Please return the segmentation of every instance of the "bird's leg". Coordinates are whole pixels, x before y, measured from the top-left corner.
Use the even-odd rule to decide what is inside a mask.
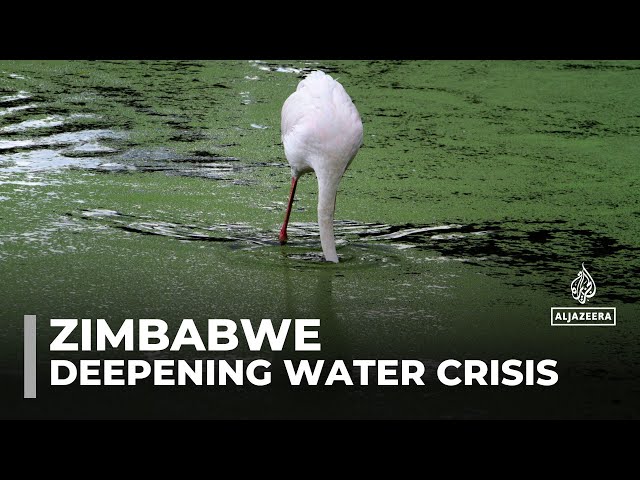
[[[279,240],[281,244],[286,244],[287,240],[287,227],[289,220],[290,215],[296,188],[298,178],[292,177],[290,193],[286,212],[283,225],[280,232],[279,236]]]

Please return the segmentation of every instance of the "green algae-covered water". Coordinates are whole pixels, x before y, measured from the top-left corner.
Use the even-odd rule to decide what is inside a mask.
[[[606,61],[242,61],[0,61],[0,370],[3,418],[635,418],[640,415],[640,310],[638,306],[640,262],[640,62]],[[424,387],[292,387],[277,377],[268,387],[53,387],[49,385],[50,329],[38,329],[38,399],[22,399],[22,323],[25,313],[40,318],[104,318],[116,326],[127,318],[162,318],[175,329],[182,319],[191,318],[204,327],[208,318],[250,319],[321,318],[322,359],[420,359],[427,367]],[[340,184],[335,224],[340,264],[323,263],[316,221],[317,187],[313,174],[301,178],[286,247],[276,242],[291,179],[280,139],[280,107],[302,77],[312,69],[323,69],[343,84],[362,113],[365,143]],[[528,386],[445,387],[436,380],[435,367],[444,359],[557,359],[559,382],[552,387]],[[578,307],[569,287],[584,263],[598,287],[587,306],[617,308],[617,326],[595,328],[551,328],[550,307]],[[250,352],[243,343],[231,353],[180,351],[180,358],[268,359],[275,365],[296,352]]]

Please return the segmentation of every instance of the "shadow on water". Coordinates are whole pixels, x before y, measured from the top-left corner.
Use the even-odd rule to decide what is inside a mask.
[[[612,237],[584,228],[572,228],[565,220],[535,221],[513,221],[463,225],[457,224],[438,225],[361,223],[352,221],[335,221],[336,242],[342,265],[355,267],[364,264],[395,266],[410,266],[410,258],[401,252],[408,249],[424,252],[433,260],[458,260],[482,269],[486,275],[501,277],[509,285],[541,284],[553,292],[564,292],[567,286],[565,281],[581,263],[587,261],[608,285],[607,298],[628,302],[635,302],[637,289],[634,280],[640,272],[638,264],[638,247],[622,244]],[[290,243],[283,249],[277,240],[277,230],[259,230],[248,224],[227,224],[205,225],[160,221],[149,217],[129,215],[110,210],[94,209],[67,214],[82,221],[98,222],[131,233],[160,236],[186,241],[226,243],[231,249],[254,251],[271,263],[277,258],[288,260],[290,268],[301,269],[316,268],[323,273],[325,264],[320,249],[318,223],[291,223],[290,228]],[[330,289],[330,279],[325,279],[324,289]]]

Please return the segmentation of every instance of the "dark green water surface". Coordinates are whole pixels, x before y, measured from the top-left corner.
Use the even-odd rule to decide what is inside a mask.
[[[640,417],[640,281],[640,62],[558,61],[406,61],[68,62],[1,62],[0,67],[0,372],[4,384],[2,417],[231,418],[632,418]],[[295,389],[278,380],[268,387],[52,388],[48,383],[50,329],[39,329],[39,398],[22,400],[22,318],[29,313],[40,318],[105,318],[116,326],[126,318],[162,318],[175,328],[184,317],[205,325],[208,318],[250,319],[321,318],[322,358],[419,358],[428,366],[425,387],[324,387]],[[351,95],[364,120],[364,145],[341,182],[336,211],[339,265],[323,263],[316,220],[317,188],[313,174],[301,178],[286,247],[277,243],[291,176],[280,140],[280,107],[309,69],[321,69],[337,78]],[[557,359],[559,380],[554,387],[444,387],[435,379],[435,366],[444,359]],[[617,327],[559,328],[549,326],[550,306],[579,307],[568,288],[584,262],[598,287],[588,306],[617,307]],[[182,350],[180,358],[264,358],[278,364],[296,352],[249,352],[243,342],[231,355]]]

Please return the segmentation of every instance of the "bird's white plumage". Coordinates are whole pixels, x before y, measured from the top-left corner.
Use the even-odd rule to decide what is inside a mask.
[[[357,153],[363,141],[363,125],[358,111],[342,85],[324,72],[314,71],[298,84],[296,91],[289,96],[283,105],[281,117],[281,133],[286,157],[291,167],[292,176],[296,179],[306,172],[315,171],[318,181],[319,190],[318,201],[318,220],[323,251],[325,257],[328,261],[337,262],[338,258],[336,253],[333,229],[333,220],[337,188],[343,174]],[[286,223],[288,219],[289,207],[281,235],[286,239]]]
[[[295,177],[311,170],[327,169],[334,170],[341,175],[353,158],[362,144],[363,136],[363,129],[360,116],[350,97],[341,84],[322,71],[314,71],[298,84],[296,91],[283,104],[281,125],[282,139],[286,156],[292,168],[292,172]]]

